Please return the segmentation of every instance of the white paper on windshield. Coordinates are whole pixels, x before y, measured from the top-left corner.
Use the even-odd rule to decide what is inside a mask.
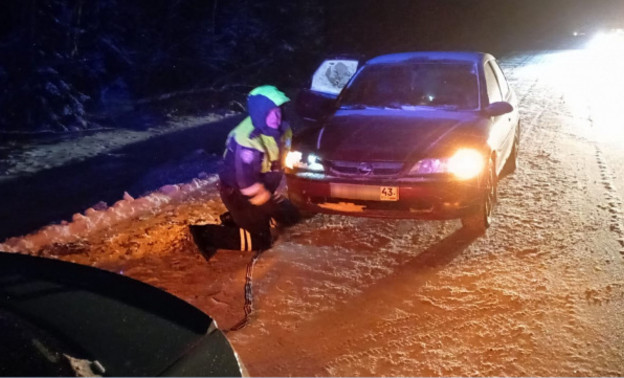
[[[312,79],[311,90],[318,92],[333,94],[337,95],[347,83],[356,71],[358,67],[358,60],[339,60],[326,60],[321,64],[314,74]]]

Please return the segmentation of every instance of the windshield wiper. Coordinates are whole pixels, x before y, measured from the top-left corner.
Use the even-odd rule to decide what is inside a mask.
[[[382,105],[358,104],[355,104],[351,105],[344,105],[340,107],[340,109],[351,110],[372,109],[382,109],[391,107],[387,105]]]
[[[383,108],[393,109],[402,109],[403,106],[404,105],[397,102],[390,102],[392,103],[384,104]]]
[[[361,104],[350,104],[348,105],[343,105],[339,108],[342,109],[349,110],[353,110],[366,109],[368,106]]]
[[[446,110],[458,110],[459,108],[459,106],[457,105],[446,104],[444,105],[435,105],[434,107]]]

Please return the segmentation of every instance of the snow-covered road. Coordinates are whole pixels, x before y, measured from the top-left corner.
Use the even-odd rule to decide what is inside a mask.
[[[485,235],[475,237],[461,230],[459,221],[382,220],[323,215],[316,216],[283,233],[274,248],[261,254],[253,269],[253,311],[247,327],[227,334],[251,375],[272,376],[452,376],[624,376],[624,220],[622,200],[624,188],[624,126],[617,114],[621,109],[622,74],[600,77],[623,63],[590,59],[590,53],[583,50],[514,53],[501,59],[502,66],[521,101],[522,136],[518,171],[500,182],[495,221]],[[4,248],[65,259],[116,271],[162,288],[190,302],[214,317],[225,330],[243,318],[245,270],[252,256],[242,252],[220,251],[209,263],[203,260],[189,239],[186,224],[215,221],[223,209],[212,181],[204,180],[136,216],[81,233],[79,238],[42,246],[36,234],[7,241]]]

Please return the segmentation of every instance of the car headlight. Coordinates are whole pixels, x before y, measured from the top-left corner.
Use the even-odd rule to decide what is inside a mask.
[[[302,153],[299,151],[289,151],[286,156],[284,164],[286,168],[291,169],[293,169],[301,163],[302,159]]]
[[[299,169],[319,172],[324,170],[324,167],[322,163],[320,158],[316,155],[312,153],[307,155],[306,159],[303,159],[303,153],[299,151],[289,151],[285,159],[285,166],[290,169]]]
[[[483,156],[479,151],[472,149],[459,149],[448,161],[448,171],[461,179],[469,179],[475,177],[480,174],[484,167],[484,160]]]
[[[440,174],[449,173],[454,175],[460,179],[469,179],[477,176],[483,170],[484,164],[484,160],[482,155],[479,151],[472,149],[459,149],[456,153],[449,158],[429,158],[418,161],[410,171],[409,175],[417,175]]]
[[[409,173],[412,175],[421,175],[441,173],[447,173],[448,169],[447,168],[448,163],[448,159],[444,158],[440,159],[436,158],[430,159],[423,159],[417,162],[414,166]]]

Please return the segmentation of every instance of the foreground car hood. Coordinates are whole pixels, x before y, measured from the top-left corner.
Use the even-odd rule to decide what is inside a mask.
[[[487,131],[482,118],[475,113],[425,110],[412,111],[389,109],[385,110],[375,109],[366,109],[362,110],[340,110],[330,119],[321,132],[318,141],[318,152],[324,159],[333,160],[364,161],[404,161],[426,156],[445,154],[445,150],[450,150],[456,145],[458,140],[467,139],[485,135]]]
[[[130,278],[94,268],[52,259],[0,252],[0,328],[3,339],[0,343],[0,354],[11,357],[0,365],[0,376],[116,376],[240,376],[241,372],[234,352],[224,334],[215,328],[211,318],[198,309],[178,298],[161,290]],[[91,368],[97,366],[93,372],[71,368],[69,360]],[[36,347],[35,341],[43,343],[41,347]]]

